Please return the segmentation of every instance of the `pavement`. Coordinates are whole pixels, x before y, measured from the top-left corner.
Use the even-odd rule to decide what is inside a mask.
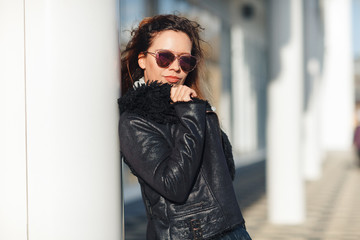
[[[360,240],[360,168],[355,160],[353,155],[349,154],[334,153],[329,155],[323,165],[322,175],[320,179],[315,181],[306,182],[306,220],[303,224],[297,225],[278,225],[272,224],[268,221],[267,212],[267,200],[265,192],[265,161],[259,162],[237,169],[234,186],[246,223],[247,229],[253,240]],[[145,240],[146,224],[146,219],[145,210],[141,199],[125,205],[125,240]]]

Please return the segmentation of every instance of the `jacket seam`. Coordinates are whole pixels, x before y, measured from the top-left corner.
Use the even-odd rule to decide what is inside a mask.
[[[163,198],[165,205],[165,211],[166,219],[167,223],[171,222],[169,220],[169,216],[168,211],[169,211],[168,207],[168,203],[167,199],[163,197],[164,199]],[[167,231],[168,233],[169,239],[172,239],[172,234],[170,230],[170,227],[167,227]]]

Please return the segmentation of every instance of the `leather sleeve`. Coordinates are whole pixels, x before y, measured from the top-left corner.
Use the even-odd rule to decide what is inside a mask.
[[[224,131],[221,131],[222,141],[223,148],[227,163],[227,164],[232,181],[233,180],[235,179],[235,165],[232,151],[232,147],[227,135],[226,134]]]
[[[120,119],[119,133],[120,137],[121,150],[127,161],[136,175],[144,181],[161,195],[171,201],[179,203],[186,201],[198,172],[201,162],[204,142],[205,126],[205,102],[199,101],[195,102],[179,103],[173,104],[180,121],[176,126],[173,133],[174,139],[169,139],[165,137],[158,125],[139,116],[128,114],[123,114]]]

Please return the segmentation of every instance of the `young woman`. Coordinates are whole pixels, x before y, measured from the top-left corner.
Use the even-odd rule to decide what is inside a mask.
[[[203,58],[199,34],[201,27],[195,22],[176,15],[160,15],[144,19],[132,33],[132,38],[122,54],[122,89],[123,95],[119,100],[120,113],[119,134],[122,154],[126,162],[137,177],[140,184],[148,218],[147,240],[224,239],[236,239],[247,240],[251,239],[246,230],[244,220],[238,205],[232,185],[235,170],[231,150],[231,146],[226,135],[221,131],[217,116],[205,100],[200,88],[200,68]]]

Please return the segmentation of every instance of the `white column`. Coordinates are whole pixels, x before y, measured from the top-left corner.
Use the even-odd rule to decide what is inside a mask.
[[[250,48],[253,46],[247,46],[245,39],[246,33],[241,25],[235,24],[233,25],[231,31],[232,68],[232,89],[233,107],[232,105],[234,122],[233,123],[233,147],[235,151],[243,153],[248,153],[256,151],[257,145],[257,102],[256,93],[254,89],[252,81],[256,81],[251,74],[249,66],[249,59],[245,59],[246,53],[246,48]]]
[[[231,50],[229,46],[231,46],[230,25],[222,19],[221,26],[221,33],[220,50],[221,48],[220,54],[221,76],[222,88],[221,92],[220,105],[219,117],[222,125],[223,130],[227,133],[230,139],[233,139],[233,135],[232,112],[231,89],[232,89],[231,84],[231,73],[232,69],[231,64]]]
[[[304,187],[302,175],[302,168],[300,160],[300,142],[301,124],[303,72],[302,25],[302,2],[295,0],[288,1],[274,0],[270,2],[269,33],[270,31],[270,49],[269,69],[270,77],[268,91],[268,111],[267,134],[267,180],[268,210],[270,222],[277,224],[299,224],[303,222],[305,218],[305,210]]]
[[[325,50],[324,73],[322,109],[322,140],[324,149],[329,150],[346,151],[351,149],[352,140],[354,101],[353,72],[351,45],[351,0],[329,0],[324,2],[325,28]]]
[[[305,99],[304,102],[304,112],[303,151],[302,158],[304,162],[304,176],[306,180],[318,180],[321,176],[321,169],[322,163],[320,139],[321,133],[320,117],[321,83],[321,75],[323,63],[323,56],[324,52],[323,47],[323,27],[321,10],[317,1],[304,1],[304,8],[305,50],[304,48],[305,56],[305,80],[306,82],[304,92]]]
[[[312,181],[317,180],[321,177],[322,171],[322,155],[320,137],[321,133],[320,118],[320,106],[321,94],[320,83],[321,79],[320,68],[320,64],[319,59],[311,58],[306,63],[306,69],[309,77],[312,84],[306,104],[307,104],[303,117],[304,121],[303,128],[304,130],[302,135],[303,137],[303,145],[302,153],[301,157],[304,163],[304,179]]]
[[[25,113],[25,94],[24,71],[24,8],[23,1],[12,1],[0,0],[0,112],[0,207],[0,239],[5,240],[25,240],[27,236],[26,189],[26,150]]]
[[[5,21],[1,21],[10,32],[7,48],[14,49],[16,58],[11,65],[14,71],[6,70],[7,97],[6,106],[9,119],[6,119],[7,125],[0,126],[7,129],[6,141],[10,146],[5,158],[8,172],[3,176],[3,169],[1,165],[1,192],[6,182],[9,186],[4,191],[12,193],[4,204],[11,207],[18,205],[20,209],[10,209],[0,213],[0,239],[74,240],[83,239],[120,239],[120,163],[117,131],[118,117],[117,102],[119,87],[118,38],[115,0],[95,1],[76,0],[72,1],[52,0],[54,1],[26,0],[18,4],[16,11],[10,9],[8,0],[5,9],[0,5],[0,16],[8,12],[9,16]],[[4,35],[3,26],[1,32],[2,40]],[[20,229],[15,238],[16,229]],[[21,33],[12,34],[13,30]],[[0,67],[4,66],[2,58]],[[26,230],[26,217],[28,226]],[[5,226],[8,230],[3,232]]]
[[[246,84],[249,80],[249,77],[246,73],[245,64],[243,60],[244,49],[244,40],[243,31],[239,24],[234,24],[231,28],[231,34],[232,68],[232,87],[231,91],[233,103],[232,107],[233,113],[233,140],[232,144],[235,152],[244,152],[247,148],[246,144],[249,144],[249,138],[248,134],[249,126],[247,126],[247,113],[249,112],[247,107],[248,102],[246,101],[247,91]]]

